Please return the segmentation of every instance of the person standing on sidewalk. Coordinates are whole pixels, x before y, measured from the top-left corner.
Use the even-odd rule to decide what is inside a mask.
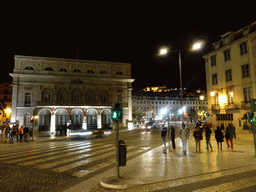
[[[175,151],[176,150],[175,141],[175,129],[173,125],[171,125],[170,135],[172,144],[172,150]]]
[[[25,124],[24,130],[24,134],[25,134],[24,138],[25,142],[28,142],[29,134],[29,129]]]
[[[183,123],[182,128],[180,131],[180,136],[179,134],[181,141],[182,139],[183,153],[185,155],[186,155],[187,145],[187,141],[189,138],[189,129],[186,129],[184,124]]]
[[[210,142],[210,139],[212,131],[208,125],[207,123],[206,125],[205,131],[206,141],[206,147],[207,145],[206,149],[209,150],[209,145],[212,151],[213,150]]]
[[[9,140],[10,144],[13,144],[13,137],[15,136],[16,132],[16,128],[14,125],[13,127],[8,130],[10,130],[9,133]]]
[[[164,152],[165,154],[167,149],[166,148],[166,140],[167,130],[166,126],[165,128],[163,124],[162,128],[161,135],[164,145],[163,153]]]
[[[215,138],[217,142],[217,145],[218,149],[222,150],[222,143],[224,140],[223,141],[224,136],[222,131],[221,128],[222,127],[217,126],[217,128],[215,132]],[[220,147],[219,149],[219,145],[220,143]]]
[[[233,149],[233,138],[237,138],[236,137],[235,127],[231,124],[229,124],[227,128],[225,133],[226,141],[228,148],[230,147],[229,142],[230,141],[232,151]]]
[[[195,127],[196,130],[194,131],[193,135],[195,139],[196,147],[196,153],[198,149],[199,152],[201,149],[201,143],[202,137],[202,133],[203,132],[199,131],[198,127]]]
[[[20,135],[20,142],[24,141],[23,140],[24,131],[23,126],[19,129]]]

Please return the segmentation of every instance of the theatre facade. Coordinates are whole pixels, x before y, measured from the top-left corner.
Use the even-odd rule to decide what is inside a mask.
[[[111,110],[116,102],[121,102],[123,105],[123,120],[121,124],[122,127],[128,127],[132,126],[132,93],[131,64],[127,63],[79,60],[40,57],[20,56],[15,55],[15,59],[14,72],[9,74],[13,77],[12,104],[12,108],[11,123],[21,126],[26,125],[33,128],[37,131],[49,131],[53,133],[61,126],[67,126],[67,123],[71,123],[74,129],[98,129],[103,128],[108,124],[112,124],[111,115]]]

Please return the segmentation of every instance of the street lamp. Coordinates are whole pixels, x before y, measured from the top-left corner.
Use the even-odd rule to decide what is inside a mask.
[[[180,83],[181,99],[181,108],[183,108],[183,94],[182,79],[181,63],[181,51],[185,50],[184,49],[180,50],[175,50],[169,51],[169,49],[167,48],[162,48],[161,50],[160,48],[159,55],[161,55],[162,56],[167,54],[169,52],[179,52],[179,65],[180,79]],[[192,51],[198,50],[202,48],[202,42],[198,42],[194,44],[192,48]]]

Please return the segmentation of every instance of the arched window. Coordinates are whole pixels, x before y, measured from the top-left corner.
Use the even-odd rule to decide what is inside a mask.
[[[30,107],[31,105],[31,93],[26,93],[25,96],[25,107]]]
[[[66,68],[62,68],[58,71],[63,72],[68,72]]]
[[[62,90],[60,90],[58,94],[58,101],[62,102],[66,101],[67,97],[66,91]]]
[[[43,93],[43,101],[50,102],[48,101],[52,101],[52,94],[50,90],[45,90]]]
[[[28,66],[24,68],[26,69],[24,70],[34,70],[34,68],[30,66]]]
[[[79,69],[75,69],[73,72],[81,73],[81,70]]]
[[[87,73],[94,73],[94,71],[92,70],[88,70]]]
[[[103,70],[99,72],[101,73],[99,74],[106,74],[108,73],[104,70]]]
[[[86,93],[86,101],[89,103],[94,103],[95,101],[95,92],[92,90],[88,90]]]
[[[48,71],[53,71],[53,68],[51,67],[47,67],[43,70]]]
[[[118,75],[122,75],[124,74],[120,71],[119,71],[115,74]]]
[[[100,95],[99,99],[100,97],[100,103],[105,103],[109,101],[109,95],[107,91],[105,90],[103,91],[101,91],[99,97]]]
[[[74,90],[72,93],[72,101],[79,102],[81,99],[81,95],[79,91],[78,90]]]

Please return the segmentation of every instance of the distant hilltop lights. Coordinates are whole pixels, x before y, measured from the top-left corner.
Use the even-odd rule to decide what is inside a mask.
[[[142,90],[145,92],[166,92],[177,91],[178,89],[179,88],[174,88],[166,89],[168,88],[164,85],[165,86],[157,86],[151,87],[147,87]],[[183,88],[183,90],[186,90],[186,88]]]

